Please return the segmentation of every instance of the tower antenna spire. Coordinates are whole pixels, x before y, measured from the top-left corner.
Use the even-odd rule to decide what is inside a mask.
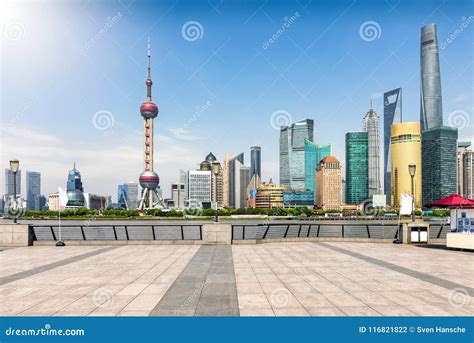
[[[153,83],[151,79],[151,46],[150,35],[148,38],[147,54],[148,60],[148,73],[146,82],[147,88],[147,101],[152,101],[151,89]]]

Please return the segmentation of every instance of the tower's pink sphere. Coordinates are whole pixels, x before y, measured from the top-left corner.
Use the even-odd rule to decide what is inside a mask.
[[[146,118],[155,118],[158,114],[159,111],[157,105],[154,103],[150,101],[145,101],[140,107],[140,111],[143,117]]]
[[[140,185],[144,188],[155,189],[158,187],[159,183],[159,176],[154,172],[149,171],[145,171],[140,175],[139,179]]]

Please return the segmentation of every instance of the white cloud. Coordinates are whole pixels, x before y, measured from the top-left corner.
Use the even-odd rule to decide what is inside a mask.
[[[189,130],[182,128],[172,128],[168,130],[173,134],[176,139],[187,141],[192,141],[203,140],[207,138],[192,135]]]

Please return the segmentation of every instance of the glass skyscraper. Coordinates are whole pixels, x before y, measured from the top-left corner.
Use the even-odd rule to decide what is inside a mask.
[[[310,119],[306,119],[287,126],[282,126],[280,130],[280,184],[281,186],[304,190],[305,188],[305,140],[313,141],[313,133],[314,121]]]
[[[78,190],[82,192],[84,192],[83,185],[81,180],[81,176],[80,172],[76,169],[75,162],[73,168],[73,169],[69,171],[67,182],[67,190]]]
[[[257,175],[261,178],[261,147],[257,146],[253,146],[252,148],[251,146],[251,160],[250,173],[250,177]]]
[[[331,155],[331,145],[319,146],[319,145],[308,140],[305,140],[305,147],[304,151],[305,155],[304,165],[305,171],[305,189],[312,192],[315,196],[317,187],[315,177],[316,173],[316,169],[320,161],[324,158]]]
[[[13,174],[10,169],[5,169],[5,195],[12,195],[14,194],[13,175]],[[21,170],[17,170],[19,171],[16,174],[16,194],[19,195],[21,194]]]
[[[384,93],[384,172],[383,170],[384,178],[384,192],[386,196],[387,205],[391,205],[391,189],[392,191],[391,182],[391,126],[394,124],[401,123],[402,119],[402,88],[398,88]]]
[[[426,130],[422,132],[422,204],[425,206],[435,201],[456,193],[457,189],[456,171],[457,165],[457,140],[458,134],[457,129],[445,126],[439,126],[435,128]]]
[[[26,171],[26,178],[27,200],[27,209],[32,210],[41,210],[41,173],[32,171],[34,172]]]
[[[368,165],[368,132],[348,132],[345,137],[346,159],[346,204],[359,204],[368,198],[368,180],[369,176]]]
[[[420,112],[420,117],[421,131],[434,128],[443,125],[441,82],[438,48],[437,29],[435,24],[429,24],[421,28],[420,58],[421,76]]]
[[[120,207],[124,209],[128,209],[128,184],[119,184],[117,190],[117,202]]]
[[[363,128],[368,134],[368,196],[371,197],[375,194],[381,194],[380,173],[380,133],[379,135],[380,127],[379,118],[378,114],[374,111],[371,105],[369,110],[363,119]]]

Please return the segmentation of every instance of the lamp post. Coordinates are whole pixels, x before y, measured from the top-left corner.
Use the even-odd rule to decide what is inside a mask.
[[[215,221],[216,223],[219,222],[218,211],[217,190],[217,177],[220,171],[220,165],[217,163],[212,163],[211,169],[214,176],[214,190],[215,210]]]
[[[415,196],[414,189],[414,179],[416,171],[416,166],[415,164],[411,164],[408,166],[410,177],[411,175],[411,186],[412,204],[412,222],[415,222],[415,207],[414,194]]]
[[[17,201],[16,182],[16,176],[19,169],[19,161],[16,159],[10,161],[10,169],[13,175],[13,198],[14,214],[13,223],[17,224],[17,219],[16,215],[17,209]]]

